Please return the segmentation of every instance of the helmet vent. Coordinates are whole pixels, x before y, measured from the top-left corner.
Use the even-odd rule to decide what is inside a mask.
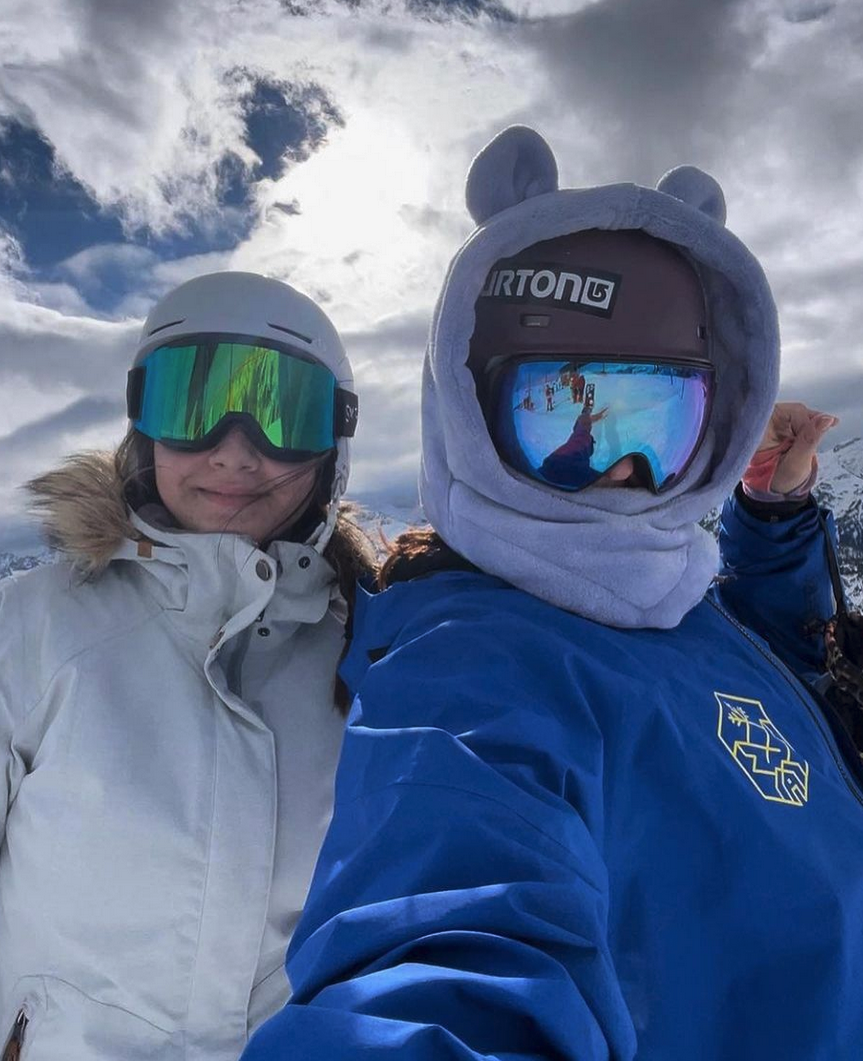
[[[309,345],[313,344],[312,338],[289,328],[268,321],[268,326],[297,338]]]
[[[148,334],[149,337],[161,331],[182,323],[186,318],[181,318],[176,320],[168,322],[152,329]]]

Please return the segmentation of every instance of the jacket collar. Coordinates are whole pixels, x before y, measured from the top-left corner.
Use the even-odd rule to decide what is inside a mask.
[[[62,466],[29,483],[33,507],[40,517],[50,544],[62,552],[85,578],[97,577],[118,562],[133,562],[135,573],[144,577],[144,586],[188,633],[208,640],[240,615],[248,616],[245,626],[266,609],[269,619],[313,623],[320,621],[331,605],[338,610],[341,606],[333,569],[311,544],[275,541],[265,553],[248,538],[230,533],[204,534],[185,532],[171,525],[167,512],[159,506],[148,506],[140,513],[131,512],[124,499],[123,487],[112,454],[86,453],[69,457]]]
[[[310,545],[279,540],[264,551],[243,535],[220,533],[193,533],[154,525],[133,512],[128,516],[136,537],[123,539],[111,561],[132,561],[147,578],[148,589],[175,620],[193,634],[210,639],[219,631],[234,626],[241,615],[247,618],[236,629],[245,627],[265,610],[269,621],[320,622],[332,603],[340,599],[332,566]]]

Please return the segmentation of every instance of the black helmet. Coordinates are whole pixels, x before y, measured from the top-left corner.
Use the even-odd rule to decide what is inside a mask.
[[[481,404],[486,394],[486,369],[491,361],[515,355],[549,354],[561,357],[591,355],[613,358],[684,361],[699,365],[709,364],[706,302],[698,274],[682,253],[670,244],[636,230],[589,229],[531,245],[512,257],[496,262],[476,303],[475,327],[471,340],[468,362],[476,381]]]

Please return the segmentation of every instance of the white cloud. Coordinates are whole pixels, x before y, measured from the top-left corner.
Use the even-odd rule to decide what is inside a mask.
[[[86,396],[72,401],[64,407],[33,420],[0,437],[3,459],[0,469],[0,510],[5,516],[21,516],[25,500],[20,485],[57,462],[57,455],[82,450],[111,448],[120,438],[124,430],[123,405],[119,400]]]
[[[38,282],[30,280],[21,294],[22,298],[58,312],[66,316],[79,317],[95,316],[94,311],[78,289],[71,284],[60,282]]]
[[[343,337],[353,368],[360,399],[360,413],[356,439],[353,447],[352,492],[359,497],[385,493],[401,499],[414,496],[419,465],[419,409],[422,356],[428,329],[426,312],[394,315],[376,322],[363,332],[346,332]]]
[[[0,75],[0,111],[28,114],[55,146],[60,160],[106,206],[123,206],[130,224],[172,225],[189,212],[205,218],[214,210],[213,162],[227,149],[249,158],[242,142],[240,84],[225,82],[225,72],[241,66],[267,77],[321,85],[346,119],[313,156],[257,189],[261,221],[237,249],[167,263],[140,249],[93,247],[63,264],[56,284],[29,285],[11,243],[0,298],[0,381],[21,380],[15,424],[38,424],[43,438],[28,456],[18,433],[14,474],[30,474],[78,437],[83,397],[119,403],[137,324],[153,299],[190,275],[219,268],[245,268],[282,276],[321,300],[347,339],[363,394],[361,427],[354,449],[354,488],[368,495],[384,482],[394,491],[409,491],[417,463],[419,369],[428,318],[449,259],[471,227],[463,205],[463,181],[471,157],[499,128],[518,120],[541,129],[557,153],[564,184],[633,180],[651,184],[670,166],[690,161],[712,172],[726,188],[730,225],[761,258],[777,294],[783,327],[787,397],[801,395],[841,414],[846,434],[863,432],[859,382],[863,373],[863,110],[862,4],[797,0],[522,0],[509,6],[526,20],[512,25],[486,18],[449,24],[412,18],[396,3],[357,8],[326,2],[306,18],[290,18],[277,0],[197,0],[116,5],[107,0],[51,0],[39,5],[9,0],[0,19],[0,50],[11,59]],[[97,321],[87,310],[87,290],[115,267],[137,277],[131,292],[114,311],[120,322]],[[93,432],[106,440],[123,429],[106,404]],[[0,486],[0,511],[14,473],[7,468]],[[0,399],[0,452],[13,429],[4,427]],[[296,202],[300,213],[287,213],[279,206]]]
[[[215,178],[211,166],[227,147],[251,159],[241,140],[239,100],[222,81],[227,67],[221,56],[220,31],[231,32],[231,19],[217,10],[209,17],[206,3],[173,4],[165,0],[119,5],[107,0],[77,0],[61,4],[54,1],[54,22],[63,27],[64,49],[46,52],[44,27],[46,18],[42,5],[23,5],[15,21],[4,22],[4,35],[15,58],[0,73],[0,90],[12,112],[30,117],[55,147],[58,162],[88,188],[100,205],[121,208],[131,228],[146,224],[156,231],[178,223],[184,214],[201,215],[214,207]]]
[[[16,492],[20,483],[57,462],[60,456],[79,446],[106,446],[115,443],[121,435],[125,378],[138,328],[134,325],[100,321],[85,317],[67,316],[55,309],[17,300],[14,290],[0,287],[0,455],[0,513],[7,515],[19,513],[24,499]]]

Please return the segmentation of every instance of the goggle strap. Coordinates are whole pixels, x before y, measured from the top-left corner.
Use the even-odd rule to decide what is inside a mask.
[[[127,415],[130,420],[135,421],[141,416],[144,382],[146,371],[143,366],[132,367],[128,374],[127,378],[126,395]]]
[[[336,388],[334,394],[334,417],[335,433],[337,437],[353,438],[356,430],[358,415],[358,398],[356,394],[341,388]]]

